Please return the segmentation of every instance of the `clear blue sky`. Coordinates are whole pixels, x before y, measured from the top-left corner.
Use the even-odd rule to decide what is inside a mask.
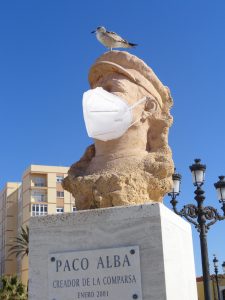
[[[182,1],[164,0],[118,1],[93,0],[74,1],[13,0],[0,2],[0,137],[1,141],[0,152],[0,189],[8,181],[20,181],[22,172],[31,164],[60,165],[68,166],[80,158],[84,150],[92,141],[87,137],[82,116],[81,101],[83,92],[89,88],[87,77],[89,67],[106,49],[89,33],[98,26],[103,25],[108,29],[117,32],[131,42],[140,44],[131,52],[146,61],[153,69],[166,86],[170,87],[174,101],[173,109],[174,123],[170,131],[169,142],[173,152],[174,161],[179,172],[183,174],[182,191],[180,198],[180,204],[193,202],[193,188],[188,167],[198,156],[207,166],[205,189],[207,198],[206,203],[220,208],[213,185],[218,175],[225,174],[225,137],[224,124],[225,102],[225,2],[221,0],[213,1],[196,0]],[[225,258],[224,222],[216,223],[208,233],[209,257],[212,262],[212,253],[216,253],[221,263]],[[197,275],[201,275],[201,265],[198,235],[193,227],[194,249]],[[165,204],[169,206],[169,199],[165,198]]]

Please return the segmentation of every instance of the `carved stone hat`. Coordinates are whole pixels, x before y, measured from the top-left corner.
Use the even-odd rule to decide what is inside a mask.
[[[165,86],[161,82],[150,67],[142,60],[135,56],[125,51],[111,51],[105,53],[97,59],[95,63],[91,67],[89,73],[89,83],[92,88],[98,79],[109,73],[114,73],[114,72],[122,74],[138,85],[142,87],[153,96],[155,97],[161,108],[164,102],[170,102],[172,105],[172,100],[169,89]]]

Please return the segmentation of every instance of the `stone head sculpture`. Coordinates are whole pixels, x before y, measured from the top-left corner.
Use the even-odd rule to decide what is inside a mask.
[[[112,51],[104,54],[97,60],[91,68],[89,74],[89,81],[91,88],[101,87],[105,90],[122,98],[130,105],[134,105],[139,99],[146,97],[147,100],[141,104],[133,108],[133,120],[134,124],[119,138],[107,141],[94,140],[94,144],[88,147],[80,160],[72,165],[63,184],[65,189],[71,192],[75,198],[77,209],[84,209],[138,204],[158,201],[162,201],[163,197],[171,188],[172,183],[171,176],[173,172],[173,164],[171,151],[168,145],[168,130],[172,123],[172,118],[170,114],[170,108],[172,105],[172,99],[168,88],[163,85],[151,69],[141,60],[135,56],[126,52],[116,51]]]

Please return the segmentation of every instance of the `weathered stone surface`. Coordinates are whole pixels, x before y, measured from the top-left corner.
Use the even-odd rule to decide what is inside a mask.
[[[131,205],[158,201],[161,202],[165,194],[171,190],[172,181],[171,176],[173,172],[173,164],[171,151],[168,145],[168,132],[172,122],[172,118],[169,111],[172,105],[172,99],[168,88],[163,85],[151,69],[141,60],[137,57],[126,52],[116,51],[104,53],[91,68],[89,74],[89,80],[91,88],[100,87],[125,99],[130,105],[134,103],[145,96],[149,97],[149,102],[136,107],[133,111],[133,118],[136,123],[128,129],[126,133],[121,137],[117,139],[105,142],[98,140],[94,140],[94,145],[89,146],[80,160],[72,165],[68,173],[68,177],[64,180],[63,185],[65,189],[72,193],[76,200],[76,206],[78,210],[93,208],[99,208],[123,205]]]
[[[74,214],[49,215],[44,217],[35,217],[31,219],[30,224],[29,280],[29,300],[41,300],[52,299],[48,293],[48,289],[50,281],[49,277],[48,268],[49,254],[58,253],[65,253],[69,252],[133,246],[139,246],[140,254],[140,258],[141,280],[143,300],[197,300],[196,283],[195,277],[191,227],[188,223],[160,203],[140,205],[125,207],[117,207],[101,209],[80,211]],[[77,299],[76,287],[74,290],[74,300]],[[76,272],[71,272],[76,279]],[[90,276],[87,271],[84,277]],[[55,299],[62,300],[62,296]],[[67,279],[66,275],[61,279]],[[68,300],[65,295],[63,299]]]

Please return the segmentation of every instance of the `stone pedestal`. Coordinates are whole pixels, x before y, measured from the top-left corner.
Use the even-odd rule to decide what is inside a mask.
[[[103,209],[80,211],[73,214],[51,215],[44,217],[33,217],[30,223],[29,286],[29,300],[75,300],[79,298],[97,299],[97,296],[92,297],[84,294],[79,297],[74,294],[73,298],[69,297],[65,294],[63,298],[55,299],[49,293],[49,283],[50,277],[49,262],[53,254],[76,251],[78,252],[91,250],[137,246],[139,249],[141,281],[142,299],[147,300],[197,300],[197,295],[191,229],[190,225],[160,203],[123,207],[116,207]],[[109,299],[105,293],[100,299]],[[68,271],[69,267],[64,265],[64,269]],[[117,297],[114,299],[124,300]]]

